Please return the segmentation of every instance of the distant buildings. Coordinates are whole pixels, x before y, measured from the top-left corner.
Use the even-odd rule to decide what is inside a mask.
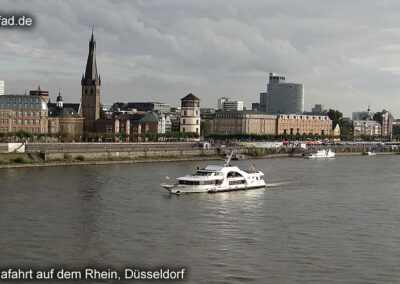
[[[0,97],[2,94],[3,96],[5,92],[4,88],[5,90],[5,84],[3,80],[0,80]]]
[[[380,112],[375,113],[368,107],[367,111],[353,112],[352,115],[353,120],[351,126],[354,137],[358,137],[362,135],[381,136],[391,136],[393,133],[393,125],[394,119],[390,112],[383,110]]]
[[[243,109],[243,101],[231,100],[230,99],[226,97],[222,97],[217,100],[217,110],[227,111],[229,110],[242,111]]]
[[[181,99],[181,109],[180,128],[180,132],[194,132],[200,134],[200,99],[195,96],[191,93]]]
[[[325,108],[325,106],[321,104],[315,104],[315,106],[311,109],[311,113],[314,114],[325,114],[329,111]]]
[[[170,105],[165,103],[155,102],[130,102],[126,103],[122,102],[116,102],[118,103],[115,103],[111,106],[111,110],[116,111],[140,112],[144,112],[155,111],[159,113],[165,113],[170,112]]]
[[[302,114],[304,111],[304,84],[288,83],[285,82],[285,77],[270,73],[269,76],[269,82],[267,86],[267,93],[260,93],[260,110],[272,114]]]

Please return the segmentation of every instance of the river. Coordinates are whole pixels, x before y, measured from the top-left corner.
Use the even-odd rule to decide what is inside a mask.
[[[205,166],[208,161],[195,161],[132,164],[5,169],[0,169],[0,268],[21,267],[38,269],[61,268],[83,269],[89,267],[121,269],[138,267],[152,270],[160,268],[186,268],[185,279],[188,283],[397,283],[400,278],[400,156],[396,155],[336,157],[332,160],[309,160],[298,158],[243,160],[235,163],[245,168],[253,163],[265,173],[268,187],[264,189],[213,194],[198,194],[171,196],[159,186],[166,176],[174,177],[193,172],[197,166]]]

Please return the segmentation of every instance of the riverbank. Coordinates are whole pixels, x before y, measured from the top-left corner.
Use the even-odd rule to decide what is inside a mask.
[[[180,151],[180,155],[167,155],[168,152],[161,153],[157,156],[151,155],[142,152],[142,155],[134,155],[130,154],[120,155],[113,154],[112,156],[98,153],[51,153],[50,158],[42,153],[20,153],[0,154],[0,169],[13,168],[38,167],[69,166],[96,165],[122,164],[141,163],[187,161],[224,160],[227,156],[219,151],[211,151],[198,150],[193,152],[192,149],[191,154]],[[265,155],[260,153],[254,154],[254,148],[250,153],[248,149],[240,151],[247,154],[252,153],[253,155],[247,155],[247,158],[252,159],[294,158],[302,158],[302,153],[296,151],[289,153],[285,152],[277,153],[268,153]],[[337,152],[335,156],[360,156],[363,152]],[[400,153],[396,152],[381,152],[376,155],[395,155]]]

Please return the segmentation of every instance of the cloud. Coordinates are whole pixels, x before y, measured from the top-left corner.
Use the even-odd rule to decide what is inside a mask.
[[[259,99],[258,94],[266,90],[268,72],[284,73],[289,81],[304,83],[306,108],[310,109],[316,103],[322,103],[330,107],[343,110],[347,116],[353,111],[363,109],[370,103],[373,110],[391,107],[396,116],[400,116],[400,105],[395,104],[399,87],[400,67],[396,63],[400,58],[399,19],[396,12],[400,7],[400,3],[391,0],[369,1],[330,1],[311,0],[307,1],[271,0],[240,1],[236,0],[210,1],[174,0],[134,1],[120,0],[116,1],[98,0],[81,1],[43,0],[22,1],[0,0],[1,7],[6,12],[28,13],[34,15],[35,25],[31,30],[0,30],[0,76],[6,80],[6,92],[19,93],[41,84],[42,88],[49,89],[54,98],[60,87],[66,100],[79,102],[81,93],[80,80],[86,62],[91,26],[95,25],[95,36],[97,40],[97,61],[103,84],[101,96],[105,102],[154,100],[179,105],[179,99],[189,92],[193,92],[202,99],[202,106],[216,107],[216,97],[225,96],[244,100],[247,107]]]

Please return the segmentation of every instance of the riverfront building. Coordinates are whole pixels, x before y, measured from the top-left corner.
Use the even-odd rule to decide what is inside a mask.
[[[311,115],[295,114],[281,114],[277,116],[277,134],[289,134],[293,135],[298,134],[309,134],[328,135],[332,135],[332,120],[330,120],[328,116]]]
[[[32,95],[4,95],[0,97],[0,132],[11,132],[24,131],[32,133],[48,133],[48,108],[46,103],[40,96]]]
[[[276,115],[269,115],[261,112],[253,111],[219,111],[215,113],[213,124],[213,132],[215,133],[236,134],[240,133],[247,134],[275,134],[276,130]]]
[[[197,132],[200,136],[200,99],[195,96],[191,93],[181,99],[181,109],[180,128],[180,132]]]
[[[80,104],[64,104],[63,99],[60,93],[59,93],[56,100],[56,103],[48,103],[48,125],[49,133],[57,133],[59,132],[66,133],[69,138],[80,139],[83,134],[83,125],[84,121],[83,117],[79,113],[80,108]]]
[[[3,80],[0,80],[0,96],[5,94],[4,93],[5,84]]]
[[[304,112],[304,84],[288,83],[285,82],[285,77],[270,73],[269,76],[269,82],[267,86],[267,93],[260,93],[260,109],[265,112],[272,114],[300,114]]]

